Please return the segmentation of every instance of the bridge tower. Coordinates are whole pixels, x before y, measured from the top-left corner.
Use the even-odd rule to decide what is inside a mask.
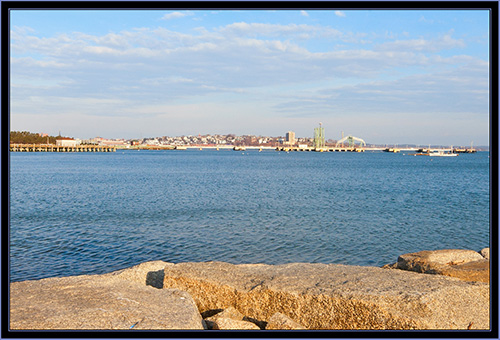
[[[321,149],[325,148],[325,139],[324,128],[322,127],[322,123],[320,122],[318,127],[314,129],[314,148],[317,149]]]

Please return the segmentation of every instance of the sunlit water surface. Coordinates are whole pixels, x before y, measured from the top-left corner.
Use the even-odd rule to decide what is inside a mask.
[[[230,150],[142,151],[118,151],[114,153],[10,153],[10,267],[11,281],[73,275],[103,273],[132,266],[145,261],[160,260],[176,263],[190,261],[223,261],[233,263],[257,263],[278,264],[296,262],[312,262],[375,266],[395,262],[399,254],[423,250],[458,248],[479,250],[489,246],[489,153],[462,154],[457,157],[417,157],[401,154],[377,153],[334,153],[255,151],[238,152]]]

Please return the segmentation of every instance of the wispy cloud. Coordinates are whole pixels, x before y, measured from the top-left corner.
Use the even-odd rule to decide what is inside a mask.
[[[343,17],[347,16],[346,15],[343,11],[340,11],[338,10],[334,12],[336,16]]]
[[[69,32],[44,36],[26,25],[13,26],[11,33],[11,63],[13,128],[23,124],[43,124],[48,114],[98,115],[105,126],[110,127],[110,117],[118,117],[132,128],[146,123],[158,126],[172,126],[171,121],[190,128],[182,120],[203,121],[209,126],[202,113],[208,106],[220,124],[233,119],[230,112],[238,112],[238,119],[259,128],[251,117],[253,111],[270,120],[320,118],[326,124],[347,124],[350,114],[364,116],[368,122],[376,116],[406,117],[423,112],[427,115],[445,112],[471,125],[474,113],[487,123],[488,61],[468,54],[466,37],[451,30],[418,35],[409,29],[390,28],[391,35],[386,26],[375,33],[370,30],[353,30],[318,22],[313,25],[297,24],[286,21],[234,21],[209,26],[204,18],[204,26],[178,31],[166,22],[160,27],[132,28],[103,33]],[[163,19],[181,18],[194,13],[181,11],[167,13]],[[184,119],[174,117],[182,109]],[[224,120],[217,115],[218,111],[225,112]],[[140,125],[137,116],[145,119]],[[345,16],[343,12],[337,11],[336,15]],[[239,111],[249,115],[242,118]],[[72,124],[69,118],[63,122]],[[365,135],[372,133],[366,128]]]
[[[309,17],[309,15],[305,10],[301,10],[300,13],[302,16]]]
[[[380,44],[376,46],[376,50],[410,51],[429,52],[437,52],[450,49],[457,48],[463,48],[466,46],[465,42],[461,39],[454,39],[451,35],[451,33],[449,33],[440,37],[432,39],[426,39],[422,38],[416,39],[398,40],[390,42]]]
[[[434,20],[430,19],[427,19],[423,16],[421,16],[419,20],[419,22],[430,23],[434,23]]]
[[[191,16],[195,14],[193,12],[189,11],[181,12],[177,11],[175,12],[171,12],[164,15],[161,19],[164,20],[168,20],[172,19],[181,18],[187,16]]]

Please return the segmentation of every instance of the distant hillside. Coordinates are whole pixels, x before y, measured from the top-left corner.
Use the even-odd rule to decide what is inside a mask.
[[[38,133],[33,133],[26,131],[10,131],[10,143],[19,144],[56,144],[56,137],[52,136],[43,136]]]

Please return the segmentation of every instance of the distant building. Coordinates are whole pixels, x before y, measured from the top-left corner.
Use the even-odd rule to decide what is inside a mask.
[[[57,137],[56,140],[56,146],[68,146],[70,147],[75,146],[77,145],[77,141],[72,138],[66,137]]]
[[[125,145],[125,141],[123,140],[114,140],[104,139],[99,142],[99,145],[110,146],[121,146]]]
[[[296,141],[295,138],[295,132],[291,131],[288,131],[286,134],[286,138],[285,140],[288,145],[294,145]]]

